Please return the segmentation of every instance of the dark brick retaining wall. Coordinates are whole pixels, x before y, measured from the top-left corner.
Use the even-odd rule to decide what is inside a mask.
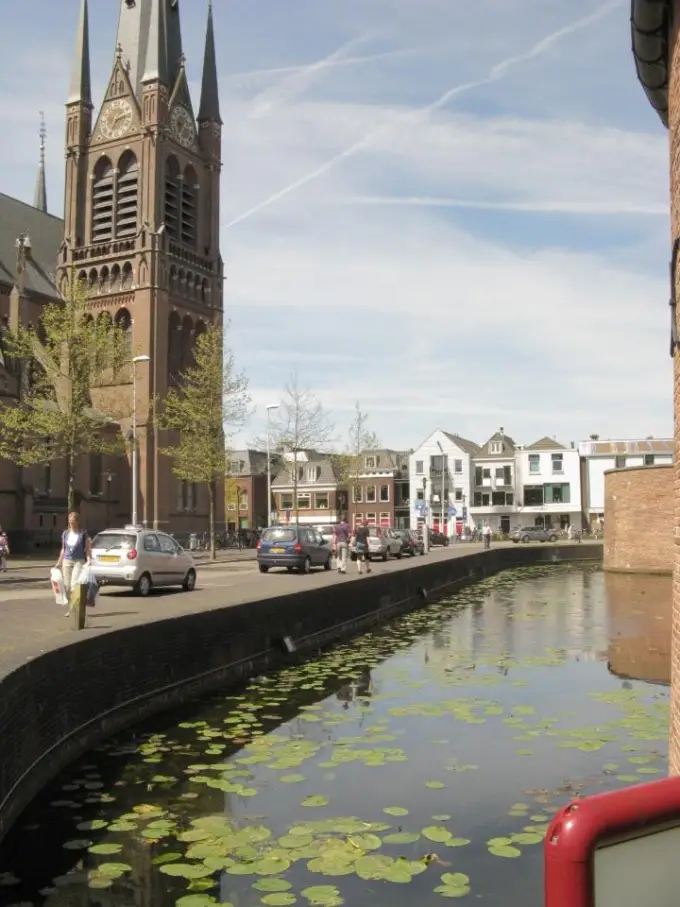
[[[283,636],[292,637],[298,651],[309,652],[451,592],[463,585],[512,567],[602,559],[602,545],[582,545],[509,547],[418,565],[411,569],[372,575],[348,588],[341,584],[115,630],[93,637],[76,637],[71,644],[39,656],[0,680],[0,842],[21,812],[51,778],[90,748],[118,731],[205,692],[276,666],[286,659]]]

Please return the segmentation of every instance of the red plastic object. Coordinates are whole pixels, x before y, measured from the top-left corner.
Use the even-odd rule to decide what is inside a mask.
[[[593,871],[593,858],[596,847],[612,837],[630,832],[640,833],[647,827],[651,832],[665,822],[680,820],[680,777],[673,777],[575,800],[561,809],[550,824],[544,843],[545,907],[595,907]]]

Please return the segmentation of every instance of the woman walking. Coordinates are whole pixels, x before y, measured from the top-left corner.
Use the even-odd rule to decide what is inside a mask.
[[[8,539],[7,535],[0,525],[0,572],[7,572],[7,557],[10,552]]]
[[[74,573],[77,580],[77,575],[85,564],[89,563],[91,558],[91,543],[87,531],[80,529],[79,516],[77,512],[71,512],[68,516],[68,528],[62,532],[62,545],[56,567],[62,571],[66,593],[69,599],[69,608],[67,612],[67,617],[70,612],[70,604],[73,585]]]

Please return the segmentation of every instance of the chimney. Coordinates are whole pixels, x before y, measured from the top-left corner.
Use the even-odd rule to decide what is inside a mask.
[[[591,441],[598,441],[600,436],[597,434],[592,434],[589,436]]]

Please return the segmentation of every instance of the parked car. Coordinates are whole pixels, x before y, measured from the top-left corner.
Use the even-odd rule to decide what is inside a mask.
[[[558,538],[558,534],[554,529],[546,528],[539,526],[528,526],[530,527],[514,528],[510,534],[510,538],[515,544],[520,542],[527,543],[532,541],[547,542],[556,542]]]
[[[314,526],[287,525],[270,527],[264,530],[257,545],[257,560],[260,573],[267,573],[271,567],[284,567],[290,572],[297,570],[302,573],[309,573],[313,567],[323,567],[326,571],[331,569],[332,552],[329,545]]]
[[[123,529],[108,529],[96,535],[92,543],[92,556],[91,569],[99,584],[132,588],[135,593],[146,598],[154,587],[180,586],[186,591],[192,591],[195,587],[197,575],[195,562],[190,553],[186,551],[170,536],[162,532],[128,526]]]
[[[450,545],[450,538],[438,530],[430,529],[428,535],[429,546],[442,546],[446,547]]]
[[[330,545],[332,541],[334,532],[335,524],[318,524],[314,526],[314,527],[319,534],[323,537],[326,542]]]
[[[403,554],[408,554],[413,557],[418,554],[423,555],[425,554],[423,538],[414,530],[408,529],[399,529],[394,531],[401,538],[402,544],[402,550]]]
[[[393,529],[383,527],[369,526],[368,549],[367,556],[368,560],[381,559],[386,562],[390,556],[400,559],[403,555],[402,540]],[[356,550],[355,545],[352,545],[350,551],[352,561],[356,559]]]

